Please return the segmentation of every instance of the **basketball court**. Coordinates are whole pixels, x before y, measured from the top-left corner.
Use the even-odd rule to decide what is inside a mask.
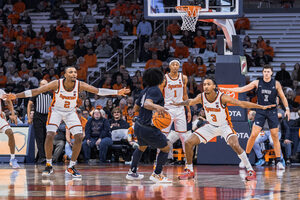
[[[139,171],[145,175],[144,179],[140,181],[129,181],[125,179],[129,166],[124,164],[88,165],[83,164],[78,165],[78,169],[82,175],[82,179],[73,179],[64,174],[65,166],[54,166],[54,174],[48,178],[42,177],[41,173],[44,168],[42,165],[26,165],[17,170],[12,169],[2,163],[0,173],[1,178],[0,187],[0,199],[107,199],[151,199],[155,200],[162,199],[175,199],[179,200],[184,199],[248,199],[300,199],[299,177],[300,171],[299,166],[287,168],[284,172],[278,171],[272,167],[256,168],[257,176],[257,181],[251,181],[245,182],[244,178],[246,174],[246,170],[240,170],[238,166],[208,165],[195,166],[196,175],[195,180],[183,180],[179,181],[176,176],[183,172],[183,166],[166,166],[164,172],[168,177],[173,179],[173,183],[169,184],[155,184],[148,179],[152,172],[152,165],[141,165]]]

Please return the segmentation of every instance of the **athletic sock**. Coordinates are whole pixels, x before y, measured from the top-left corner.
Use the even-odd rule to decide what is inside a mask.
[[[11,161],[13,159],[15,159],[15,154],[11,154],[10,157]]]
[[[244,152],[237,156],[242,160],[242,161],[247,169],[248,170],[253,170],[253,169],[245,152],[246,151],[242,151]]]
[[[192,173],[193,171],[193,164],[186,164],[186,168],[190,170]]]
[[[137,148],[136,148],[133,154],[132,158],[131,167],[131,171],[134,173],[138,172],[137,171],[137,167],[138,163],[140,160],[142,156],[143,152],[144,151],[141,151]]]
[[[76,161],[70,161],[69,166],[68,164],[68,168],[71,168],[76,165]]]
[[[46,159],[46,164],[48,164],[52,166],[52,159]]]
[[[161,150],[157,158],[157,164],[154,172],[156,173],[154,174],[160,174],[162,171],[163,166],[166,162],[167,161],[168,153],[166,153],[162,151]]]

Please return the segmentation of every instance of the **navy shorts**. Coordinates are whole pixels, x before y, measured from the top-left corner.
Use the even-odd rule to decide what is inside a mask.
[[[278,118],[278,114],[277,109],[274,109],[270,110],[261,110],[256,112],[254,123],[255,125],[261,127],[262,129],[265,123],[266,118],[267,119],[269,127],[269,129],[278,128],[279,122]]]
[[[138,122],[136,122],[134,128],[134,132],[137,137],[138,141],[138,144],[141,146],[151,146],[155,148],[162,148],[167,146],[168,145],[167,141],[168,141],[166,137],[160,130],[156,128],[151,126],[147,126],[143,125]]]

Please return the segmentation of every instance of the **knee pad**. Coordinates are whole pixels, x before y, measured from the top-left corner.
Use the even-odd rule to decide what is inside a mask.
[[[177,132],[173,131],[171,131],[167,137],[167,138],[172,145],[174,143],[180,138]]]

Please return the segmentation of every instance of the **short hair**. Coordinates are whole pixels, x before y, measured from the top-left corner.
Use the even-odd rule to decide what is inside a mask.
[[[158,68],[151,68],[144,71],[143,76],[143,84],[145,84],[145,86],[150,86],[148,87],[156,86],[160,85],[163,81],[164,79],[164,75],[162,71]]]
[[[76,70],[75,66],[66,66],[64,69],[64,73],[66,73],[67,69],[71,68],[75,68]]]
[[[207,79],[211,80],[216,87],[215,90],[216,92],[218,90],[218,86],[216,81],[214,77],[210,75],[208,76],[206,76],[204,80],[208,80]],[[203,80],[203,82],[204,82],[204,81]]]
[[[263,70],[266,69],[271,69],[272,73],[273,71],[273,67],[269,65],[265,65],[263,66]]]
[[[116,107],[112,110],[112,114],[116,112],[118,112],[122,114],[120,107]]]

